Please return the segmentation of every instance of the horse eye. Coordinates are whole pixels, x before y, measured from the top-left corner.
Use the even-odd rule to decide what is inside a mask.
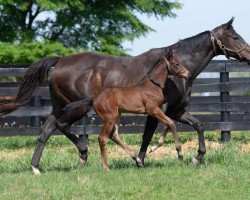
[[[238,36],[230,34],[228,35],[233,38],[235,40],[239,39],[238,38]]]

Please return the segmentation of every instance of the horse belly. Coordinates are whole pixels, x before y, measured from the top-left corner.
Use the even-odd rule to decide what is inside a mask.
[[[126,95],[122,95],[122,97],[120,97],[118,103],[118,107],[120,112],[136,113],[140,113],[142,114],[146,112],[145,109],[145,107],[141,98],[141,94],[140,96],[137,92],[135,93],[127,93]]]

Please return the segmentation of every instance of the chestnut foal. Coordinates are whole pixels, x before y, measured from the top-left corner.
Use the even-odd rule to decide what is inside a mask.
[[[163,89],[168,75],[177,75],[183,78],[188,79],[190,75],[189,71],[184,66],[180,65],[178,58],[174,56],[171,50],[169,50],[166,56],[158,61],[143,80],[138,84],[126,87],[110,87],[106,88],[93,99],[74,102],[67,105],[64,110],[70,113],[72,110],[76,111],[83,106],[89,106],[93,105],[96,112],[103,121],[103,127],[98,139],[100,145],[102,165],[105,171],[109,171],[106,154],[106,146],[108,138],[109,138],[125,150],[137,163],[137,165],[141,165],[141,161],[136,153],[125,143],[118,137],[118,128],[117,123],[121,112],[147,114],[156,118],[169,127],[172,132],[179,160],[183,158],[181,147],[174,122],[168,117],[164,113],[161,109],[164,100]],[[60,121],[59,119],[58,124],[60,130]]]

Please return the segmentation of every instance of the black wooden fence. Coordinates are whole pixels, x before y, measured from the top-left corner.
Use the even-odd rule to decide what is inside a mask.
[[[228,140],[230,136],[230,131],[239,130],[250,130],[250,91],[250,68],[247,64],[234,61],[212,61],[206,68],[202,74],[194,81],[191,99],[187,109],[196,117],[202,121],[205,131],[221,130],[223,140]],[[39,134],[40,127],[44,122],[51,111],[50,95],[47,87],[42,87],[27,105],[5,116],[0,118],[0,136],[25,135],[35,135]],[[146,119],[145,115],[127,115],[121,116],[119,131],[125,133],[139,133],[143,131]],[[92,113],[72,127],[72,132],[76,134],[87,134],[98,133],[101,128],[101,123],[97,116],[92,111]],[[21,77],[29,65],[0,65],[0,73],[1,77]],[[0,96],[16,95],[18,88],[18,82],[6,82],[2,81],[0,84]],[[192,127],[181,124],[177,124],[178,131],[193,131]],[[157,131],[162,131],[164,126],[160,125]],[[211,78],[201,78],[206,75]]]

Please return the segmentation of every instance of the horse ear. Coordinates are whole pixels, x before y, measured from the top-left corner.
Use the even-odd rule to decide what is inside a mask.
[[[173,55],[172,49],[168,49],[166,52],[166,58],[168,59],[172,57]]]
[[[234,17],[232,17],[226,24],[227,28],[229,29],[231,27],[234,20]]]

